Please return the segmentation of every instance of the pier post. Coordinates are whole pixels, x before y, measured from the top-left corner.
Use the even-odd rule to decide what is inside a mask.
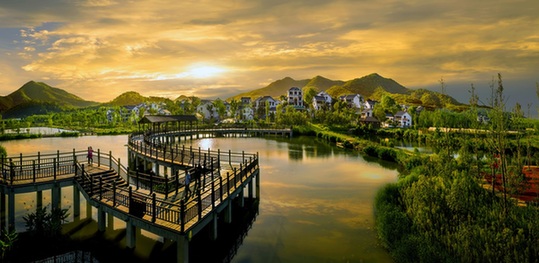
[[[6,227],[6,194],[5,194],[3,189],[0,189],[0,229],[2,229]]]
[[[52,209],[57,208],[61,208],[61,189],[59,185],[55,183],[51,190],[51,207]]]
[[[211,238],[213,241],[217,240],[218,236],[218,216],[216,212],[215,211],[212,215],[211,232]]]
[[[255,182],[256,192],[256,196],[257,200],[260,200],[260,173],[257,173],[255,176]]]
[[[97,215],[98,231],[100,232],[104,232],[106,229],[106,215],[105,211],[103,211],[102,205],[99,205],[97,208]]]
[[[253,181],[252,177],[250,181],[249,179],[248,186],[248,196],[249,198],[253,198]]]
[[[6,229],[10,229],[15,227],[15,196],[14,189],[12,188],[10,188],[8,194],[8,228]]]
[[[226,207],[224,211],[224,219],[225,223],[229,223],[228,224],[232,223],[232,204],[231,199],[227,199],[227,203]]]
[[[42,208],[43,204],[43,198],[42,191],[37,191],[36,194],[36,208]]]
[[[177,240],[177,262],[180,263],[188,263],[189,261],[189,241],[188,236],[184,235],[179,235],[178,239]]]
[[[78,188],[74,184],[73,186],[73,214],[75,219],[79,219],[80,217],[80,192]]]
[[[108,213],[106,213],[107,220],[107,224],[106,229],[110,230],[111,231],[115,230],[114,229],[114,216],[112,214]]]
[[[240,190],[238,196],[239,200],[239,206],[243,208],[244,206],[244,188],[242,188],[241,191]]]
[[[126,246],[127,248],[131,249],[135,248],[136,244],[136,228],[133,224],[132,219],[128,219],[126,222]]]
[[[86,203],[86,219],[91,219],[92,217],[92,206],[90,202],[88,200]]]

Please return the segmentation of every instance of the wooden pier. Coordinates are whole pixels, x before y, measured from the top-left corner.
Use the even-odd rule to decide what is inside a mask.
[[[177,262],[189,262],[189,240],[207,226],[211,228],[212,238],[216,239],[218,234],[217,218],[223,216],[227,223],[232,222],[231,203],[236,202],[243,206],[245,188],[249,198],[260,200],[260,180],[258,154],[238,153],[217,151],[188,148],[180,144],[179,133],[185,134],[185,129],[175,132],[170,129],[166,130],[150,130],[130,135],[128,139],[128,159],[125,166],[110,153],[95,152],[93,166],[86,165],[87,150],[28,156],[20,155],[1,159],[0,200],[2,204],[0,211],[0,225],[11,227],[14,223],[14,199],[16,193],[36,192],[39,201],[41,190],[52,189],[52,207],[60,207],[61,186],[74,185],[73,191],[74,217],[80,216],[79,197],[81,193],[89,204],[97,210],[97,222],[99,231],[105,231],[107,215],[123,220],[126,224],[126,246],[134,249],[136,242],[136,230],[143,229],[177,243]],[[186,195],[185,177],[188,172],[194,177],[190,185],[191,195]]]

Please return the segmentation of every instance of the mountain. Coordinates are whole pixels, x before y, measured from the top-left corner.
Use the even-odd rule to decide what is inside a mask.
[[[288,90],[292,87],[298,87],[303,89],[304,91],[309,88],[313,88],[317,91],[325,91],[333,97],[337,97],[348,94],[361,94],[363,97],[368,98],[375,93],[376,89],[380,88],[389,93],[405,94],[410,93],[408,89],[391,79],[385,78],[375,73],[348,81],[332,80],[325,78],[321,76],[317,76],[311,79],[301,80],[295,80],[289,77],[276,81],[263,88],[239,94],[228,99],[229,100],[235,99],[238,100],[242,97],[251,97],[252,100],[262,96],[270,96],[277,98],[282,95],[286,95]]]
[[[305,85],[304,89],[311,87],[318,91],[318,92],[322,91],[326,91],[330,88],[334,86],[337,86],[342,85],[346,82],[342,81],[336,81],[325,78],[321,76],[317,76],[313,78]]]
[[[269,96],[277,98],[282,95],[286,95],[288,91],[291,87],[303,87],[309,83],[310,79],[300,80],[295,80],[289,77],[284,78],[271,83],[266,87],[239,94],[227,99],[229,101],[233,99],[239,100],[243,97],[251,97],[253,100],[259,97],[264,96]]]
[[[27,108],[37,108],[41,109],[39,112],[49,109],[55,109],[67,107],[86,107],[99,104],[97,102],[87,101],[62,89],[52,87],[42,82],[29,81],[20,88],[7,96],[0,97],[0,113],[4,114],[4,113],[15,110],[33,112]]]
[[[366,98],[370,98],[376,91],[379,88],[386,92],[394,94],[408,94],[409,90],[395,81],[391,79],[385,78],[375,73],[359,78],[354,79],[346,82],[340,86],[333,86],[325,92],[334,97],[338,97],[342,95],[351,94],[359,94]]]
[[[227,99],[229,101],[233,99],[239,100],[242,97],[251,97],[252,100],[262,96],[271,96],[278,99],[281,95],[286,96],[288,91],[291,87],[297,87],[302,88],[304,92],[311,87],[317,91],[325,91],[335,99],[343,95],[354,94],[360,94],[366,99],[380,100],[383,95],[391,95],[398,103],[412,105],[422,105],[431,108],[450,107],[454,108],[463,105],[452,97],[435,92],[422,89],[408,89],[392,79],[383,77],[376,73],[373,73],[366,76],[347,81],[333,80],[328,79],[321,76],[317,76],[311,79],[301,80],[295,80],[289,77],[271,83],[266,87],[243,93],[237,95]]]
[[[149,99],[145,97],[136,92],[132,91],[128,91],[130,92],[125,92],[106,104],[106,105],[115,106],[116,106],[137,105],[148,100]]]

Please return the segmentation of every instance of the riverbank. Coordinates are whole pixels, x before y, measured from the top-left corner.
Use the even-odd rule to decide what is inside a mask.
[[[385,140],[378,144],[372,140],[364,140],[352,135],[353,131],[347,131],[340,133],[324,128],[312,125],[293,131],[321,138],[347,148],[357,150],[367,155],[398,163],[401,168],[398,182],[388,184],[378,192],[374,202],[375,221],[377,233],[382,244],[397,262],[539,262],[539,249],[536,245],[539,238],[539,210],[534,206],[519,206],[515,200],[505,200],[502,195],[493,193],[489,190],[482,187],[484,178],[478,176],[477,167],[488,167],[484,159],[477,165],[469,146],[459,150],[459,158],[441,153],[437,154],[425,154],[418,151],[408,152],[383,145]],[[443,140],[456,138],[437,138]],[[457,145],[467,141],[464,139]]]

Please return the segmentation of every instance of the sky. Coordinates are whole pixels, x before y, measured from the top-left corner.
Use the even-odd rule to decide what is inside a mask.
[[[518,102],[526,109],[529,105],[535,113],[539,105],[535,86],[539,79],[539,0],[453,0],[449,1],[429,0],[398,1],[394,0],[197,0],[120,1],[115,0],[0,0],[0,96],[6,96],[31,80],[44,82],[88,100],[106,102],[127,91],[136,91],[143,95],[176,98],[181,95],[226,99],[239,93],[264,87],[272,82],[283,78],[308,79],[319,75],[330,79],[346,81],[374,73],[390,78],[411,89],[425,88],[441,92],[441,79],[446,84],[445,92],[464,103],[469,101],[471,83],[484,101],[488,105],[492,83],[501,73],[508,106]]]

